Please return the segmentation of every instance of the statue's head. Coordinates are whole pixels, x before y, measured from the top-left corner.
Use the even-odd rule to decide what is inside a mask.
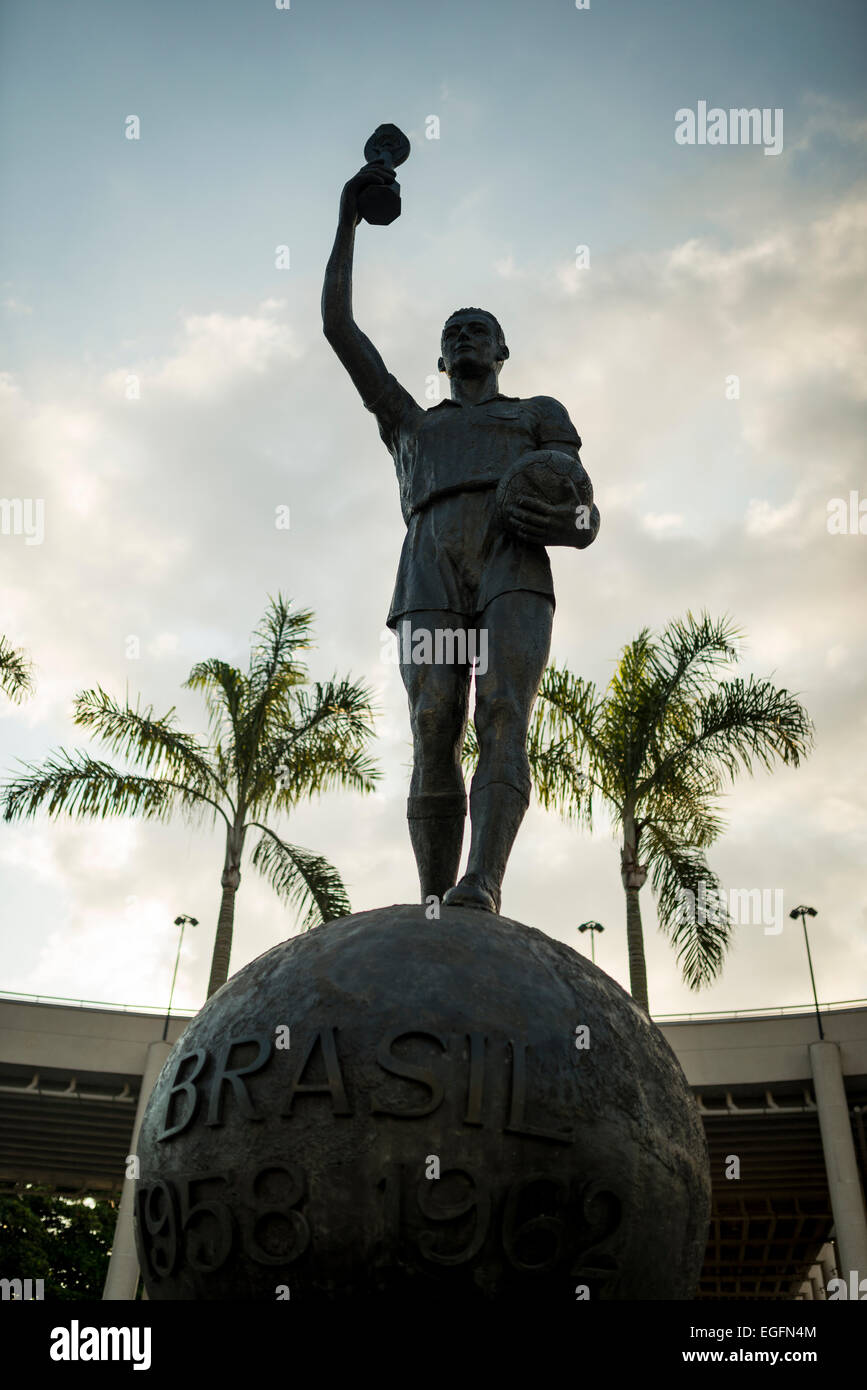
[[[473,307],[456,310],[446,321],[441,338],[441,353],[437,368],[451,376],[482,376],[492,369],[498,374],[509,353],[502,329],[497,319],[488,311]]]

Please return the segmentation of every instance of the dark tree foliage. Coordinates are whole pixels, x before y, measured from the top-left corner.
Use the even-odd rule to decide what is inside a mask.
[[[117,1217],[117,1201],[103,1197],[68,1197],[37,1186],[29,1185],[0,1192],[0,1278],[43,1279],[45,1300],[79,1301],[101,1299]]]

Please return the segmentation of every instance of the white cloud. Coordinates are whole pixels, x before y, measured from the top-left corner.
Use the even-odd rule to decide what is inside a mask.
[[[517,268],[513,254],[510,254],[506,256],[498,259],[494,262],[494,269],[497,275],[506,280],[514,279],[524,274]]]
[[[791,151],[811,149],[817,142],[817,137],[830,135],[840,142],[863,146],[867,143],[867,119],[839,101],[822,92],[805,93],[806,118],[802,123],[798,138],[788,144]]]
[[[261,375],[273,366],[299,360],[303,352],[292,329],[270,317],[272,311],[283,306],[282,300],[267,300],[260,306],[261,314],[232,316],[219,313],[191,315],[183,320],[180,350],[157,368],[135,365],[108,373],[105,386],[113,393],[122,395],[130,372],[141,377],[141,394],[159,389],[192,400],[209,398],[249,375]]]
[[[681,531],[684,525],[684,518],[682,514],[672,512],[659,514],[649,513],[642,516],[642,525],[651,535],[664,536]]]
[[[825,655],[825,660],[827,668],[835,671],[847,665],[851,655],[848,647],[838,643],[828,648]]]
[[[745,524],[746,534],[755,537],[763,537],[774,533],[785,532],[791,535],[798,535],[800,530],[797,524],[801,510],[801,499],[795,498],[777,508],[765,499],[752,498],[748,503]]]

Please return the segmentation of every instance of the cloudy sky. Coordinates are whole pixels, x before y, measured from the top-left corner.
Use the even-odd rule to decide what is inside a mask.
[[[190,731],[206,731],[200,697],[179,689],[194,661],[213,655],[242,664],[268,594],[279,589],[318,614],[312,676],[352,672],[377,690],[382,787],[372,799],[338,793],[300,809],[283,831],[340,867],[356,910],[415,899],[418,886],[404,820],[410,753],[404,692],[381,640],[403,529],[391,459],[321,332],[318,302],[342,184],[361,165],[364,139],[383,120],[400,124],[412,141],[398,222],[358,231],[356,316],[406,387],[423,403],[445,315],[463,303],[489,307],[502,321],[512,353],[500,383],[508,395],[555,395],[575,420],[604,521],[596,545],[552,554],[558,603],[552,656],[604,684],[625,641],[690,609],[730,614],[747,634],[741,666],[800,693],[817,726],[817,749],[803,768],[741,778],[722,805],[729,826],[710,857],[724,885],[783,893],[785,930],[740,924],[721,980],[696,996],[683,985],[647,889],[643,896],[651,1003],[655,1013],[800,1004],[810,997],[803,941],[787,910],[802,901],[818,907],[812,940],[821,999],[867,996],[865,535],[828,532],[829,501],[867,493],[864,452],[867,363],[864,9],[859,2],[622,0],[398,4],[396,0],[188,3],[74,0],[62,6],[6,0],[0,35],[2,418],[0,497],[44,501],[43,543],[0,533],[0,633],[33,656],[38,691],[24,706],[0,703],[0,771],[88,741],[70,720],[73,694],[93,685],[177,712]],[[0,828],[3,989],[151,1005],[167,999],[181,911],[202,923],[186,935],[176,1003],[192,1008],[203,1002],[220,894],[222,847],[217,830],[122,821],[96,825],[38,820]],[[590,917],[606,924],[596,960],[628,984],[618,849],[608,824],[583,834],[532,807],[506,874],[503,912],[584,949],[575,926]],[[761,144],[677,144],[675,112],[699,106],[782,111],[782,152],[766,155]],[[297,930],[293,920],[250,866],[238,894],[233,970]],[[278,507],[290,507],[290,530],[275,528]]]

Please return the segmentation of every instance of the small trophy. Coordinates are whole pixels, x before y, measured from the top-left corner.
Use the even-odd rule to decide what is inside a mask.
[[[394,124],[383,124],[377,128],[365,144],[364,155],[368,164],[376,164],[392,171],[406,160],[410,152],[410,142],[406,135]],[[372,185],[363,189],[358,198],[358,211],[363,219],[373,225],[388,225],[400,215],[401,209],[400,187],[397,181],[389,184]]]

